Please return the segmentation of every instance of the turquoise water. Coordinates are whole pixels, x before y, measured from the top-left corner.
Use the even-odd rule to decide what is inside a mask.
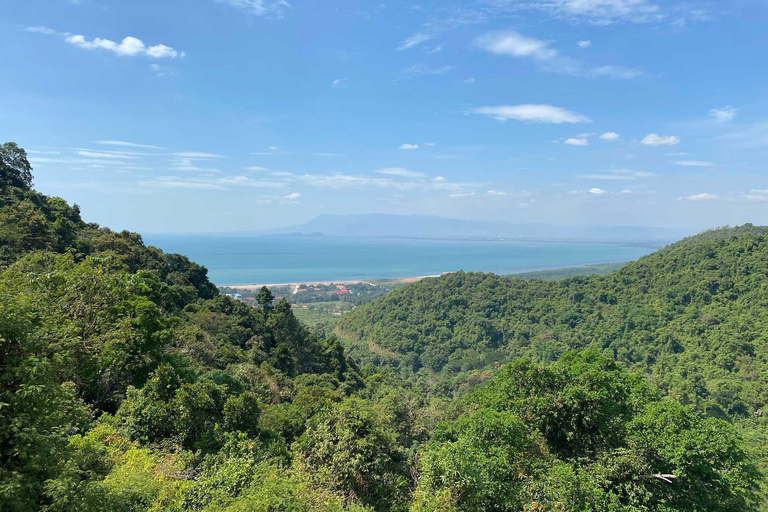
[[[492,272],[502,274],[603,263],[630,261],[654,251],[653,247],[613,243],[424,240],[402,239],[319,237],[267,237],[216,235],[149,235],[144,237],[146,243],[159,247],[165,251],[183,254],[208,268],[212,281],[218,285],[232,285],[414,277],[461,270]]]

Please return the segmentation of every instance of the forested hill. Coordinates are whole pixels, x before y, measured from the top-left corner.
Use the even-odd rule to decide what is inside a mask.
[[[716,229],[683,240],[640,259],[607,276],[576,277],[558,282],[512,279],[491,274],[459,272],[411,284],[342,317],[338,331],[351,339],[361,340],[388,353],[400,354],[395,363],[423,371],[455,373],[484,367],[488,363],[523,357],[538,361],[554,360],[572,348],[594,347],[650,377],[655,384],[684,403],[690,403],[717,415],[753,415],[768,404],[768,227],[746,226]]]
[[[22,148],[10,143],[0,146],[0,510],[12,512],[342,512],[692,511],[746,512],[765,505],[759,451],[747,452],[739,428],[713,415],[749,414],[761,400],[762,339],[759,335],[758,302],[741,305],[745,312],[734,320],[719,297],[729,288],[735,304],[764,276],[756,270],[761,245],[751,233],[735,240],[712,240],[696,269],[676,283],[648,276],[648,300],[632,310],[625,295],[643,294],[628,283],[649,272],[634,265],[617,280],[572,280],[563,285],[504,280],[494,276],[457,275],[409,288],[422,294],[418,302],[399,292],[361,312],[367,316],[386,303],[399,310],[389,326],[378,319],[373,327],[384,336],[405,327],[404,336],[381,343],[404,353],[400,376],[385,365],[355,364],[335,337],[309,331],[296,320],[287,301],[277,301],[263,287],[255,308],[217,294],[203,266],[144,244],[138,234],[114,232],[82,221],[77,207],[33,191],[31,167]],[[661,395],[639,375],[630,373],[597,349],[562,353],[570,345],[589,345],[588,329],[581,322],[598,330],[599,346],[624,347],[614,352],[646,369],[667,357],[670,370],[684,365],[666,354],[700,354],[688,362],[690,376],[677,372],[670,382],[681,389],[678,398],[698,397],[720,407],[708,417]],[[417,385],[409,371],[432,377],[422,363],[436,370],[455,364],[456,353],[476,368],[494,351],[503,360],[518,352],[536,359],[559,359],[550,365],[518,360],[482,378],[488,382],[459,400],[446,399],[449,390]],[[712,274],[730,246],[740,261],[730,281],[705,281],[701,287],[695,274]],[[733,346],[733,356],[714,360],[717,343]],[[529,312],[515,316],[503,306],[510,299]],[[666,299],[651,300],[651,290],[667,287]],[[699,301],[707,313],[686,314]],[[668,340],[650,341],[662,330],[669,331]],[[591,287],[614,282],[600,294]],[[729,378],[737,372],[741,380],[737,389]],[[698,389],[720,390],[714,399]],[[756,430],[743,430],[754,445]],[[420,314],[425,325],[409,325]],[[638,341],[657,348],[640,351]],[[533,320],[552,324],[543,331]]]

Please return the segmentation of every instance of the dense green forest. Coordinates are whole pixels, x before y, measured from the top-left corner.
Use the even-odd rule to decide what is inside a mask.
[[[455,274],[406,286],[343,317],[340,333],[355,340],[348,351],[328,329],[309,330],[295,318],[289,304],[262,289],[253,307],[220,295],[203,268],[184,257],[146,246],[138,234],[114,231],[82,221],[78,207],[36,192],[25,152],[13,143],[0,145],[0,510],[7,511],[486,511],[749,511],[764,505],[757,411],[765,402],[765,354],[761,320],[766,294],[764,230],[750,227],[713,232],[673,246],[611,275],[547,283],[476,274]]]

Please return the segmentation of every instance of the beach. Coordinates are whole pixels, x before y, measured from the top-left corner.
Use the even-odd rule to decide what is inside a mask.
[[[429,275],[414,277],[377,280],[374,282],[371,280],[344,280],[322,281],[303,281],[299,283],[275,283],[255,284],[239,285],[235,284],[219,285],[219,287],[226,287],[240,290],[255,291],[260,289],[265,286],[269,288],[290,287],[295,290],[301,285],[315,286],[324,285],[342,285],[369,284],[373,286],[378,286],[382,281],[406,284],[416,282],[428,278],[439,277],[444,274]]]

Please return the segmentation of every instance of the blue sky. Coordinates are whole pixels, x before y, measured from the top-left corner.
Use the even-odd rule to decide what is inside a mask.
[[[500,0],[412,2],[225,0],[150,1],[84,0],[8,0],[1,19],[0,139],[13,140],[29,150],[39,191],[80,203],[86,219],[116,228],[148,232],[236,231],[299,224],[321,213],[369,213],[430,214],[461,218],[568,224],[631,225],[704,228],[745,222],[768,223],[768,3],[762,0],[677,1],[647,0]]]

